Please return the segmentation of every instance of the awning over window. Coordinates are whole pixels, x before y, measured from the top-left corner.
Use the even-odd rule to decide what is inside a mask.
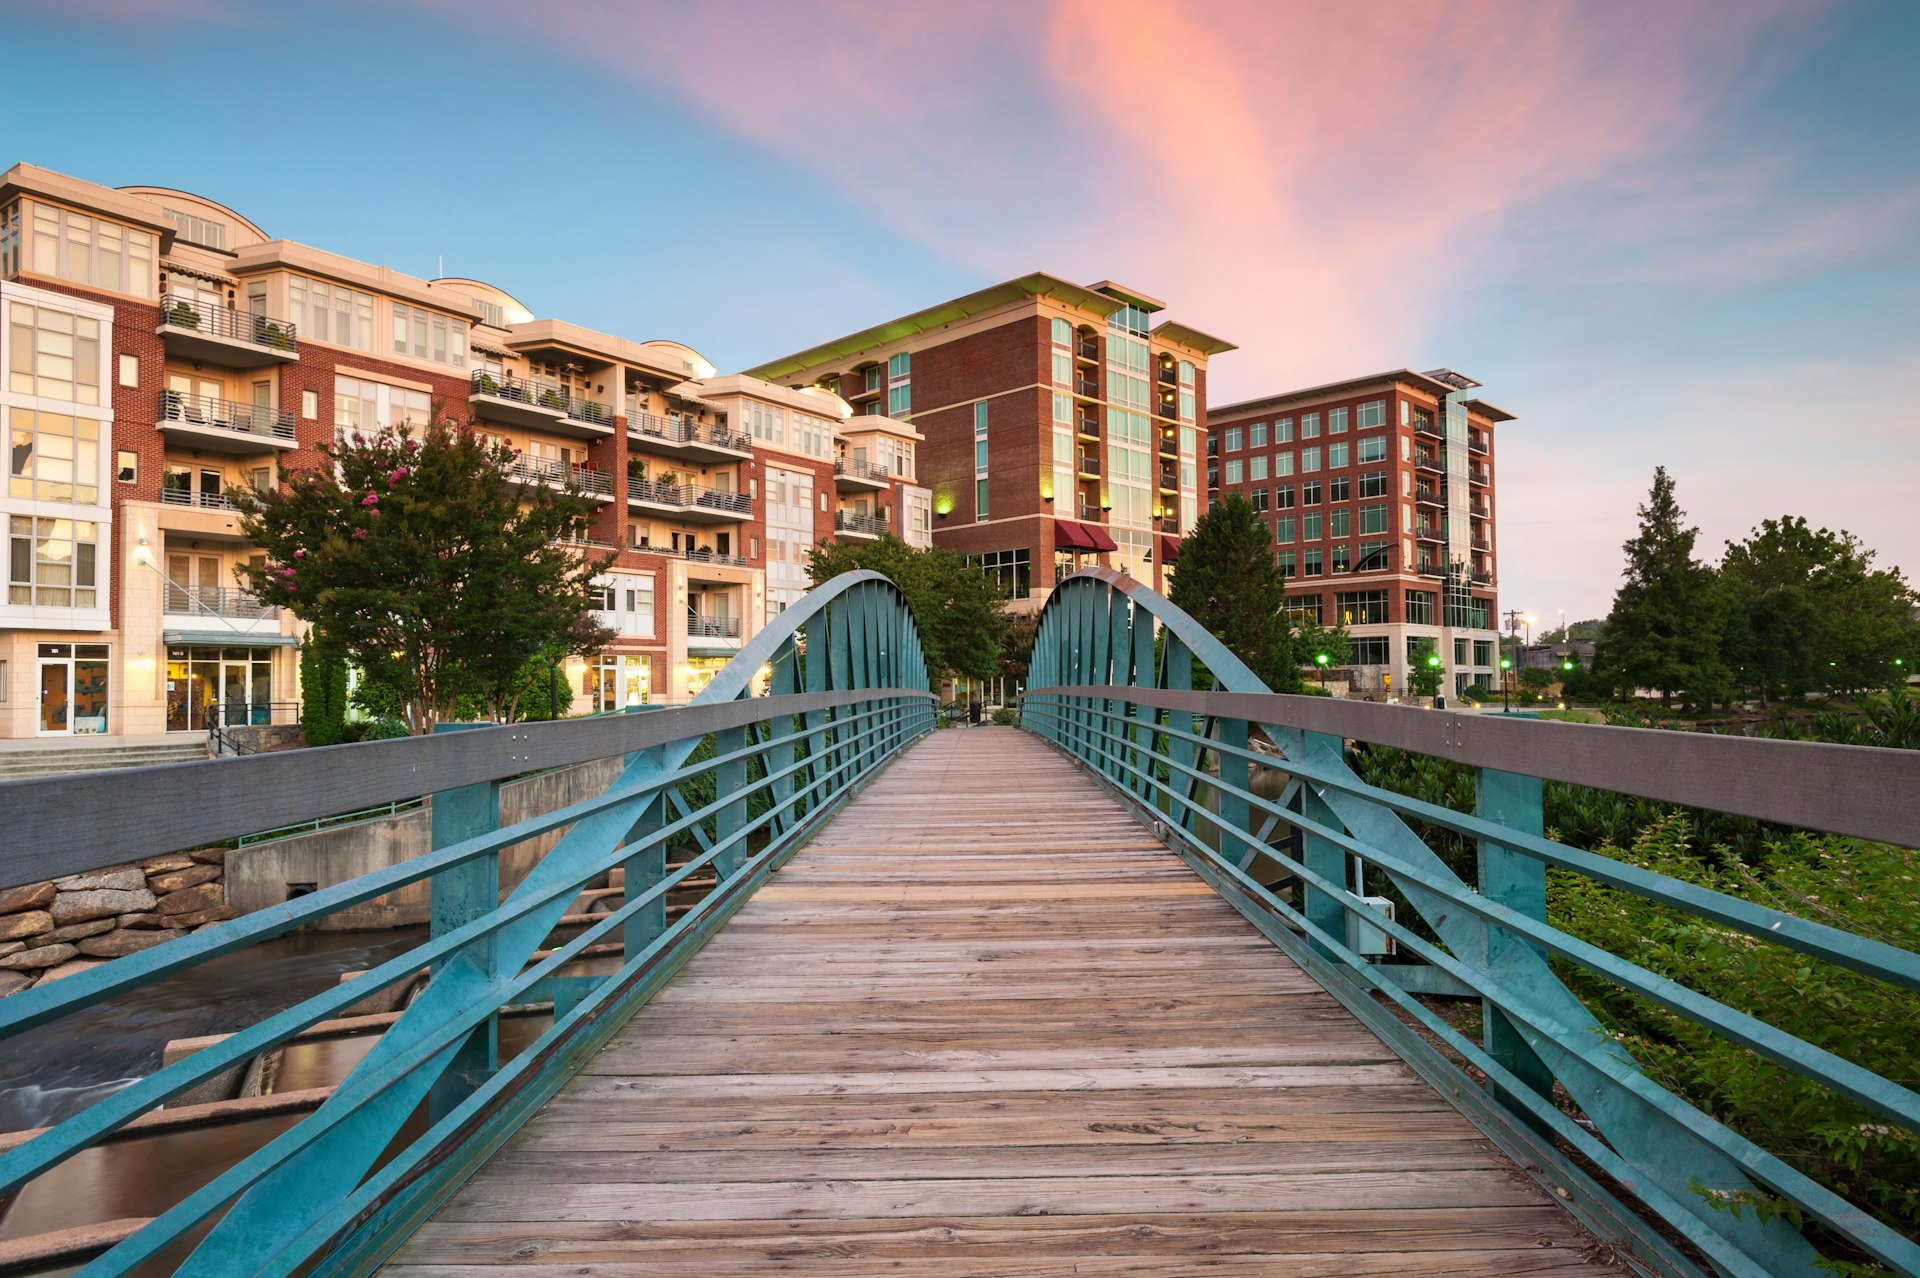
[[[189,632],[168,630],[163,632],[163,643],[173,646],[268,647],[297,646],[298,640],[290,636],[261,634],[249,634],[226,631]]]
[[[1159,540],[1159,547],[1160,561],[1163,565],[1174,563],[1178,558],[1180,543],[1180,539],[1169,535],[1160,535]]]
[[[1099,551],[1109,552],[1118,550],[1117,544],[1104,529],[1096,525],[1083,525],[1082,529],[1091,540],[1093,544],[1092,548]]]
[[[1072,521],[1056,519],[1054,523],[1055,540],[1056,548],[1063,549],[1088,550],[1094,549],[1094,545],[1082,526]]]

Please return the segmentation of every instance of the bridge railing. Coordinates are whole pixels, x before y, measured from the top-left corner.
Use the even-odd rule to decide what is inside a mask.
[[[1562,982],[1553,962],[1584,970],[1845,1099],[1868,1121],[1920,1134],[1920,1100],[1910,1079],[1890,1079],[1553,925],[1547,914],[1548,868],[1628,893],[1700,923],[1701,942],[1783,947],[1909,994],[1920,990],[1920,955],[1543,837],[1543,778],[1910,847],[1920,843],[1920,753],[1506,719],[1272,694],[1193,620],[1141,585],[1099,569],[1067,579],[1048,602],[1037,637],[1021,725],[1069,752],[1138,809],[1204,878],[1525,1167],[1534,1170],[1625,1258],[1661,1273],[1806,1274],[1820,1257],[1795,1223],[1816,1224],[1896,1273],[1920,1273],[1920,1248],[1902,1232],[1661,1086]],[[1398,747],[1476,769],[1477,811],[1468,814],[1367,784],[1348,766],[1347,741]],[[1454,833],[1477,847],[1478,881],[1469,886],[1415,834],[1408,821]],[[1414,995],[1477,996],[1485,1011],[1480,1035],[1463,1034]],[[1371,876],[1392,884],[1417,917],[1390,918],[1364,888]],[[1389,944],[1414,963],[1377,961]],[[1200,671],[1220,690],[1193,691]]]
[[[877,573],[851,573],[821,586],[754,638],[690,706],[548,724],[473,727],[426,737],[0,786],[10,842],[0,873],[9,884],[97,867],[99,846],[121,861],[203,845],[269,821],[285,824],[340,810],[345,795],[372,802],[431,794],[431,852],[19,994],[0,1003],[0,1038],[22,1033],[405,886],[430,883],[431,936],[415,948],[144,1077],[0,1155],[0,1195],[6,1195],[174,1098],[382,992],[428,977],[404,1012],[318,1110],[182,1199],[93,1262],[87,1274],[124,1274],[156,1262],[181,1274],[365,1273],[557,1089],[874,770],[935,723],[919,636],[896,588]],[[499,783],[527,772],[610,757],[621,760],[620,776],[599,796],[500,828]],[[502,1008],[551,1003],[554,1023],[511,1060],[499,1060],[497,1029]],[[553,936],[573,901],[623,870],[623,901],[561,943]],[[499,865],[503,849],[556,830],[564,836],[504,898]],[[625,947],[612,975],[580,974],[578,961],[609,941]],[[713,887],[670,923],[667,896],[710,874]],[[92,810],[102,837],[76,845],[73,812]],[[692,849],[669,868],[670,848]]]

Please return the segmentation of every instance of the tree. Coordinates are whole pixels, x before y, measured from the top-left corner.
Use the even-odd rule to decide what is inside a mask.
[[[1729,622],[1722,640],[1722,661],[1740,673],[1740,683],[1767,696],[1797,696],[1813,688],[1851,689],[1886,686],[1896,681],[1895,657],[1904,658],[1915,642],[1914,595],[1896,569],[1876,570],[1870,566],[1875,555],[1850,533],[1811,528],[1804,518],[1767,519],[1742,542],[1728,542],[1720,573]]]
[[[335,645],[324,643],[320,631],[313,629],[302,640],[300,656],[301,726],[303,739],[308,746],[325,746],[341,743],[346,733],[347,684],[347,662]]]
[[[1352,646],[1350,633],[1345,623],[1333,628],[1324,627],[1315,617],[1297,611],[1290,614],[1293,625],[1294,648],[1304,668],[1313,669],[1322,667],[1318,659],[1323,654],[1327,659],[1323,666],[1328,668],[1346,665],[1352,658]]]
[[[1564,644],[1574,640],[1599,641],[1605,637],[1605,623],[1603,619],[1588,619],[1567,624],[1564,628],[1556,628],[1544,631],[1533,641],[1539,644]]]
[[[1698,528],[1683,526],[1684,514],[1675,501],[1673,481],[1662,466],[1656,470],[1648,501],[1639,507],[1640,533],[1625,543],[1624,583],[1617,591],[1596,665],[1619,671],[1628,686],[1657,688],[1668,706],[1679,691],[1698,707],[1727,682],[1719,662],[1722,602],[1712,569],[1692,557]]]
[[[1429,638],[1419,640],[1409,655],[1409,686],[1414,695],[1431,697],[1439,695],[1445,676],[1444,665],[1431,659],[1439,655],[1435,641]]]
[[[611,635],[592,621],[592,583],[608,559],[589,559],[559,543],[585,537],[592,505],[575,491],[517,483],[508,474],[514,451],[442,421],[415,437],[409,429],[387,430],[321,447],[322,465],[291,474],[275,490],[233,493],[243,533],[266,553],[264,565],[243,566],[250,590],[319,628],[364,677],[394,690],[414,732],[429,732],[437,721],[453,718],[462,695],[483,698],[496,717],[506,717],[504,691],[533,656],[559,643],[575,653],[593,651]]]
[[[1243,495],[1231,493],[1203,516],[1181,543],[1178,565],[1168,598],[1206,628],[1275,692],[1297,692],[1302,686],[1300,649],[1285,609],[1286,578],[1275,559],[1269,527]]]
[[[944,671],[983,681],[999,675],[1010,620],[1004,610],[1006,595],[999,582],[963,556],[945,549],[917,549],[890,535],[862,544],[820,543],[809,551],[809,573],[816,586],[847,571],[868,570],[888,575],[903,592],[920,631],[928,672],[936,681]]]

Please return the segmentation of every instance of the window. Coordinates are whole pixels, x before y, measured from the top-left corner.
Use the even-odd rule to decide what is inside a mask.
[[[1324,575],[1323,562],[1323,551],[1318,547],[1310,547],[1303,552],[1303,575],[1309,577],[1316,577]]]
[[[891,386],[888,391],[888,416],[899,418],[911,413],[911,386],[907,385]]]
[[[209,248],[225,250],[226,246],[226,225],[171,209],[162,209],[162,218],[175,226],[178,239]]]
[[[878,392],[881,387],[881,367],[876,364],[865,368],[863,372],[863,383],[865,392],[870,393]]]
[[[1295,516],[1277,516],[1275,523],[1275,536],[1276,544],[1292,544],[1295,540]]]
[[[1052,419],[1055,424],[1064,425],[1072,425],[1072,400],[1068,393],[1056,391],[1052,393]]]
[[[288,275],[290,320],[296,325],[302,341],[310,339],[370,352],[375,350],[374,301],[372,295],[340,285],[296,275]]]
[[[1289,617],[1298,620],[1309,620],[1317,624],[1322,621],[1322,596],[1317,593],[1310,594],[1286,595],[1284,609]]]
[[[1355,566],[1355,572],[1375,572],[1391,570],[1390,553],[1392,542],[1383,540],[1361,541]]]
[[[1273,437],[1276,444],[1287,443],[1293,441],[1293,418],[1278,418],[1274,423],[1274,433]]]
[[[0,277],[11,278],[19,274],[21,263],[20,203],[16,202],[0,207]]]
[[[1225,451],[1240,451],[1242,447],[1242,431],[1240,427],[1228,427],[1224,433],[1224,442],[1223,447]]]
[[[1309,481],[1302,486],[1302,505],[1308,506],[1319,505],[1322,499],[1322,484],[1318,481]]]
[[[121,387],[130,388],[137,388],[139,384],[139,358],[136,354],[121,352],[118,358],[118,382]]]
[[[1387,480],[1385,471],[1363,473],[1359,477],[1358,494],[1361,498],[1387,496]]]
[[[1180,386],[1193,386],[1195,382],[1195,365],[1189,361],[1180,361],[1178,365],[1178,378]]]
[[[1225,484],[1234,485],[1242,482],[1243,461],[1239,459],[1230,459],[1225,464]]]
[[[1248,459],[1248,476],[1250,480],[1264,480],[1267,476],[1267,456],[1260,454],[1255,454]]]
[[[1320,437],[1320,418],[1318,413],[1307,413],[1300,416],[1300,436],[1303,440]]]
[[[14,515],[9,518],[9,605],[90,609],[100,606],[96,582],[97,524],[87,521]]]
[[[1350,546],[1346,544],[1339,544],[1332,547],[1331,556],[1331,567],[1333,572],[1337,574],[1344,574],[1351,570]]]
[[[1333,502],[1343,502],[1350,499],[1350,477],[1343,475],[1331,477],[1328,483],[1328,501]]]
[[[1066,386],[1072,384],[1072,357],[1067,351],[1055,350],[1051,352],[1051,380],[1056,385]]]
[[[1209,489],[1217,489],[1219,485],[1219,468],[1217,463],[1209,462],[1207,469],[1207,484]]]
[[[84,504],[99,504],[99,482],[101,422],[91,419],[12,407],[8,413],[9,474],[7,493],[9,497]]]
[[[1387,456],[1387,438],[1384,434],[1359,439],[1355,458],[1359,463],[1382,462]]]
[[[1073,338],[1073,332],[1071,322],[1065,319],[1056,317],[1051,320],[1051,339],[1054,344],[1065,346],[1071,346]]]
[[[1351,536],[1351,511],[1344,507],[1331,510],[1329,514],[1329,536],[1335,538],[1345,538]]]
[[[1291,509],[1295,504],[1295,489],[1293,485],[1280,485],[1275,488],[1275,509]]]
[[[1295,576],[1296,571],[1296,552],[1292,550],[1283,550],[1278,553],[1276,561],[1283,578]]]
[[[1480,667],[1489,667],[1493,665],[1493,642],[1486,640],[1474,640],[1473,645],[1473,665]]]
[[[909,377],[911,372],[911,352],[902,352],[890,356],[888,363],[888,376],[890,381],[897,380]]]
[[[1435,624],[1436,593],[1431,591],[1407,590],[1405,594],[1406,624],[1429,625]]]
[[[301,417],[306,420],[315,420],[318,416],[318,405],[317,392],[313,390],[302,390],[301,395]]]
[[[1339,625],[1371,624],[1385,624],[1388,619],[1388,596],[1385,590],[1345,591],[1336,594],[1336,619]]]
[[[1347,409],[1343,407],[1329,410],[1328,415],[1328,434],[1343,434],[1347,432],[1349,414]]]
[[[1285,476],[1293,474],[1295,458],[1293,452],[1280,452],[1273,455],[1273,472],[1276,477]]]
[[[1389,505],[1383,502],[1364,505],[1359,508],[1359,533],[1363,535],[1374,534],[1386,534],[1389,530]]]
[[[988,481],[987,477],[989,457],[988,432],[988,404],[984,401],[977,401],[974,406],[974,430],[976,481],[975,496],[975,521],[985,521],[988,517]]]
[[[48,307],[14,302],[8,307],[11,348],[7,388],[14,393],[57,399],[83,405],[101,405],[101,379],[100,320]]]
[[[137,453],[127,450],[118,450],[116,459],[117,463],[116,476],[118,482],[131,484],[137,482],[138,474],[138,460]]]
[[[28,269],[36,274],[141,297],[153,296],[154,237],[152,233],[37,202],[31,204],[32,214],[27,256]]]
[[[1351,648],[1349,664],[1359,666],[1384,666],[1390,663],[1390,640],[1386,635],[1356,637],[1350,640]]]
[[[1328,458],[1327,463],[1329,469],[1339,469],[1349,465],[1349,446],[1346,441],[1329,444],[1327,451]]]
[[[467,321],[395,302],[392,308],[392,349],[395,354],[416,358],[464,370],[467,362],[466,343],[468,326]]]
[[[1268,428],[1266,422],[1257,422],[1251,424],[1247,429],[1248,447],[1256,449],[1263,448],[1268,444]]]
[[[1386,421],[1385,400],[1377,400],[1358,405],[1356,421],[1358,429],[1365,430],[1384,426]],[[1404,418],[1406,406],[1403,401],[1402,408]]]
[[[1302,539],[1309,542],[1323,540],[1323,515],[1316,513],[1302,516]]]
[[[988,552],[976,559],[987,576],[996,580],[1011,598],[1028,598],[1031,592],[1030,550],[1025,548]]]
[[[1468,664],[1469,641],[1465,639],[1454,639],[1454,665],[1461,666]]]
[[[402,426],[424,427],[427,423],[431,409],[427,393],[362,379],[336,376],[334,426],[344,436],[367,436],[382,428]]]
[[[1257,512],[1265,512],[1268,508],[1268,490],[1264,487],[1251,489],[1250,498],[1253,509]]]
[[[1301,450],[1301,462],[1300,469],[1302,473],[1311,473],[1318,472],[1321,468],[1321,450],[1317,447],[1311,447]]]

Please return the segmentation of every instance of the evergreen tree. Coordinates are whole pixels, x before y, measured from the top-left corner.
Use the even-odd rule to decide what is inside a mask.
[[[1410,654],[1408,679],[1410,690],[1414,695],[1431,697],[1439,695],[1445,676],[1444,665],[1431,660],[1438,652],[1437,644],[1432,638],[1419,639]]]
[[[323,642],[319,631],[310,629],[302,642],[300,656],[301,725],[303,739],[308,746],[325,746],[341,743],[346,733],[347,684],[347,662],[335,646]]]
[[[1285,607],[1286,577],[1276,562],[1269,527],[1244,496],[1234,492],[1205,514],[1183,540],[1168,597],[1220,640],[1275,692],[1297,692],[1301,686],[1301,651]]]
[[[1657,688],[1668,706],[1679,692],[1694,706],[1705,705],[1729,686],[1718,656],[1722,625],[1722,602],[1713,569],[1692,557],[1698,528],[1683,526],[1684,512],[1678,507],[1671,478],[1662,466],[1657,469],[1647,503],[1639,507],[1640,533],[1625,543],[1626,565],[1606,626],[1606,638],[1595,663],[1627,686]]]

